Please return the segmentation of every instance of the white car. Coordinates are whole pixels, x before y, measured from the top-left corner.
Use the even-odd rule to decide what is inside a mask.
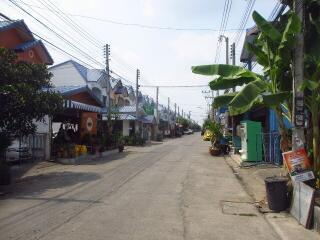
[[[6,161],[8,162],[12,162],[22,160],[31,159],[31,155],[28,147],[26,143],[21,142],[21,144],[19,144],[19,140],[17,139],[16,138],[8,148],[7,147],[6,154]]]

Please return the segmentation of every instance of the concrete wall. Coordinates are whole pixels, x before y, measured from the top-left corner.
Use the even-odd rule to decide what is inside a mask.
[[[130,122],[129,120],[123,120],[123,136],[129,136],[129,132]]]

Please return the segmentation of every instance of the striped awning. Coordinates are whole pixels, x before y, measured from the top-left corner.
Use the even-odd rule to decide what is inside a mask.
[[[92,105],[87,104],[78,102],[77,101],[69,100],[65,99],[64,102],[63,107],[66,108],[76,109],[85,111],[92,112],[101,113],[102,109],[103,108]]]

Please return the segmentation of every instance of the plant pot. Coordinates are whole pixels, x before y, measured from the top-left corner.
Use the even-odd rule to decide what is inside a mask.
[[[212,147],[209,147],[209,153],[213,156],[219,156],[221,153],[220,149]]]
[[[118,151],[121,152],[123,152],[124,148],[124,145],[119,145],[118,147]]]
[[[9,165],[5,164],[0,164],[0,185],[9,185],[11,182],[11,170]]]

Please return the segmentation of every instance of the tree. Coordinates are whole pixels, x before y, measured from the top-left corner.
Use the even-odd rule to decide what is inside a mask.
[[[253,18],[260,32],[253,44],[247,44],[248,49],[255,55],[257,62],[263,66],[265,77],[238,66],[225,65],[221,64],[217,65],[208,65],[191,67],[194,73],[206,75],[218,75],[218,77],[209,83],[211,90],[222,90],[244,85],[244,86],[239,92],[226,94],[219,97],[215,98],[215,106],[228,106],[230,115],[235,115],[243,113],[249,110],[256,105],[263,105],[272,109],[276,112],[281,138],[281,150],[286,152],[289,148],[289,141],[283,121],[283,114],[291,121],[290,112],[290,95],[292,88],[292,83],[291,66],[292,60],[291,53],[294,46],[295,34],[299,32],[301,28],[301,24],[298,18],[294,12],[289,11],[287,15],[283,16],[282,20],[277,27],[270,23],[255,11],[253,14]]]
[[[46,66],[42,64],[32,64],[17,60],[16,54],[11,50],[0,48],[0,100],[1,104],[0,113],[0,136],[4,139],[0,141],[0,148],[3,152],[9,143],[6,139],[10,136],[16,136],[27,135],[35,132],[36,128],[34,121],[42,121],[46,115],[52,115],[56,112],[61,110],[62,106],[62,98],[59,94],[55,93],[50,90],[51,85],[50,81],[51,75],[47,70]]]

